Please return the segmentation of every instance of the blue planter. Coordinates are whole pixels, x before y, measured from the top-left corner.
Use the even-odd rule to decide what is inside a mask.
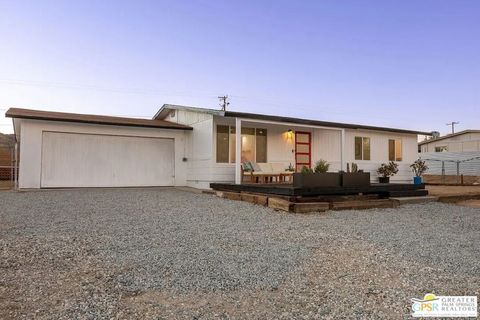
[[[422,178],[417,176],[416,176],[413,178],[414,182],[415,185],[419,185],[422,184]]]

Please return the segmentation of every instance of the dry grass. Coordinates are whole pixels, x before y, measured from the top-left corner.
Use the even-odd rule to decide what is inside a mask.
[[[443,186],[431,185],[427,185],[426,188],[429,192],[429,195],[436,196],[457,196],[476,195],[480,195],[480,185],[476,186]]]

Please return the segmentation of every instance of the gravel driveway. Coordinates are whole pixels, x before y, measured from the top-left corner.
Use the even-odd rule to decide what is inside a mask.
[[[329,212],[325,214],[297,215],[276,212],[268,208],[175,189],[92,189],[88,190],[0,193],[0,318],[77,319],[179,319],[244,318],[248,319],[337,318],[372,319],[403,318],[410,313],[410,298],[421,297],[428,292],[444,295],[480,295],[480,209],[436,203],[404,206],[394,209]]]

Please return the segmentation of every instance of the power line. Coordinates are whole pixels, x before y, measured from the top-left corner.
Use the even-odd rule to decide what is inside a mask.
[[[47,87],[64,89],[79,90],[99,91],[117,93],[128,94],[151,95],[179,96],[182,97],[205,97],[212,98],[216,95],[205,93],[194,93],[181,91],[175,92],[165,90],[155,89],[150,89],[119,88],[105,87],[96,85],[72,83],[66,83],[52,82],[28,80],[12,79],[0,79],[0,82],[13,85],[18,85],[40,87]]]

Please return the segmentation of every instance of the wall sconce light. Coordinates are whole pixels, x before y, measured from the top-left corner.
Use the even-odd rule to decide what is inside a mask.
[[[288,129],[287,132],[286,136],[288,140],[292,140],[293,138],[293,131],[292,129]]]

